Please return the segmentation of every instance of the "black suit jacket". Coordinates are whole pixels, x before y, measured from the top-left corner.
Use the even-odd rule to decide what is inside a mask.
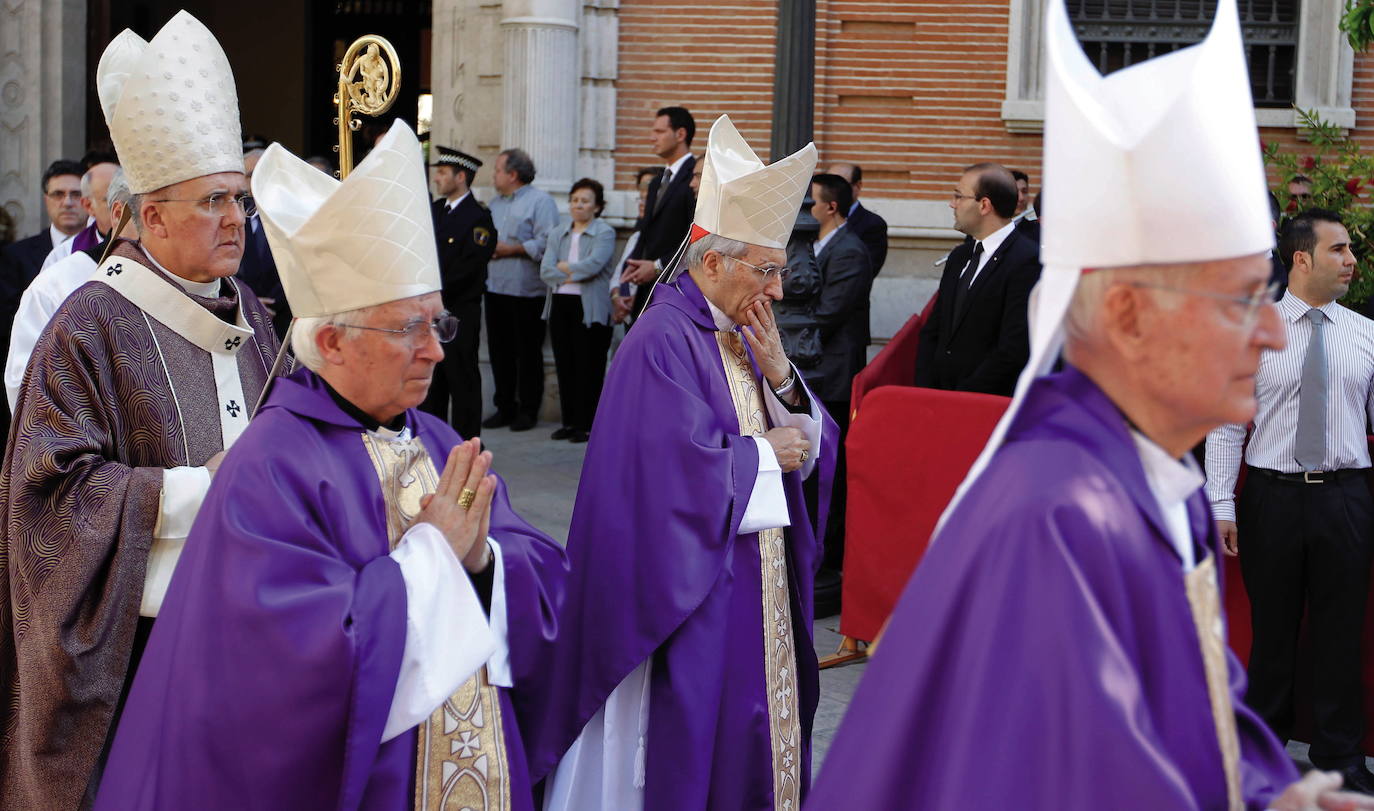
[[[647,194],[644,217],[641,223],[640,236],[632,258],[658,260],[665,266],[675,253],[688,233],[694,217],[695,197],[689,187],[697,158],[690,155],[675,174],[666,189],[661,188],[662,173],[651,181]]]
[[[274,301],[272,307],[274,311],[273,326],[279,338],[283,337],[292,319],[291,312],[277,268],[261,222],[255,227],[252,222],[245,221],[244,250],[236,278],[244,283],[260,298],[268,298]]]
[[[860,237],[846,226],[838,230],[816,257],[821,283],[812,319],[820,331],[821,359],[814,375],[808,374],[807,379],[816,395],[824,402],[848,402],[853,378],[866,364],[869,335],[870,295],[874,275],[868,249]]]
[[[970,391],[1010,396],[1029,355],[1027,312],[1029,295],[1041,272],[1038,242],[1014,228],[974,279],[962,313],[955,313],[956,289],[960,275],[972,256],[974,241],[970,238],[950,253],[939,287],[938,299],[920,333],[916,369],[916,385],[940,389]]]
[[[11,244],[0,253],[0,306],[8,317],[5,323],[6,328],[12,319],[22,293],[37,275],[45,259],[53,248],[50,230],[46,228],[39,233]]]
[[[435,201],[432,206],[445,305],[451,310],[460,304],[472,304],[480,301],[486,285],[488,266],[496,245],[496,233],[490,211],[468,193],[451,212],[445,213],[446,199]]]
[[[872,273],[876,276],[884,264],[888,248],[887,222],[881,216],[865,208],[861,202],[856,204],[846,223],[867,247],[872,265]]]

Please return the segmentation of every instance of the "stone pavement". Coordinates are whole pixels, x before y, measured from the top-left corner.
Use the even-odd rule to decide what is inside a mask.
[[[493,452],[493,468],[509,483],[512,505],[525,519],[562,542],[566,542],[575,494],[586,446],[550,440],[549,436],[559,425],[542,421],[535,429],[518,433],[505,429],[484,429],[482,436],[484,446]],[[859,663],[822,671],[820,700],[813,735],[813,773],[818,769],[865,666]],[[815,622],[816,647],[818,655],[828,655],[838,647],[838,615]]]

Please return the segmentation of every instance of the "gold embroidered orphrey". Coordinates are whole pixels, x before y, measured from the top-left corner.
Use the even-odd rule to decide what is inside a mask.
[[[509,773],[498,690],[488,683],[485,665],[418,727],[414,809],[418,811],[460,811],[508,811],[510,804]],[[378,474],[387,507],[387,528],[390,545],[393,549],[420,510],[421,495],[436,491],[439,475],[432,460],[418,437],[405,441],[390,441],[363,434],[364,444]]]
[[[782,528],[771,528],[759,532],[765,677],[769,715],[775,809],[794,811],[800,807],[800,748],[801,733],[798,712],[796,669],[785,540]],[[760,385],[738,332],[715,332],[731,396],[743,436],[759,436],[767,430]]]
[[[1226,643],[1221,615],[1215,556],[1210,556],[1185,576],[1185,588],[1200,646],[1209,696],[1226,782],[1229,811],[1242,811],[1244,807],[1239,777],[1239,746],[1227,664]]]

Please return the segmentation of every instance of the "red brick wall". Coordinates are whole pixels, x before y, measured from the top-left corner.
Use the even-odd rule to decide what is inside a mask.
[[[818,3],[817,114],[816,138],[823,162],[848,159],[864,166],[864,195],[878,197],[937,199],[948,193],[964,165],[990,159],[1038,175],[1040,137],[1008,134],[999,114],[1005,92],[1008,0],[967,0],[963,2],[866,2],[862,0],[822,0]]]
[[[688,4],[676,0],[624,0],[619,11],[619,60],[617,88],[616,157],[616,187],[631,188],[637,168],[662,164],[649,147],[649,132],[657,109],[678,104],[692,111],[698,127],[692,150],[700,156],[713,120],[726,112],[747,140],[766,161],[770,135],[776,15],[776,3],[753,0],[698,0]]]
[[[865,196],[943,200],[965,165],[987,159],[1030,173],[1033,189],[1039,189],[1042,136],[1008,133],[1000,114],[1005,95],[1009,0],[817,0],[815,137],[823,165],[834,160],[858,161],[865,169]],[[694,149],[700,154],[712,119],[727,111],[756,150],[767,159],[777,3],[760,0],[705,0],[687,5],[676,0],[625,0],[621,3],[617,133],[617,188],[630,188],[636,168],[659,163],[645,144],[655,109],[679,103],[693,110],[700,129]],[[1374,149],[1374,54],[1357,54],[1354,87],[1358,140]],[[1295,130],[1265,128],[1260,137],[1288,145],[1298,144]]]

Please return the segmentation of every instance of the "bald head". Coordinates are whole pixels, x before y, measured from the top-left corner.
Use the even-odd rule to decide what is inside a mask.
[[[108,233],[111,226],[111,210],[108,198],[109,185],[119,168],[117,164],[109,162],[102,162],[92,165],[81,179],[81,205],[88,215],[96,220],[97,227],[102,234]]]

